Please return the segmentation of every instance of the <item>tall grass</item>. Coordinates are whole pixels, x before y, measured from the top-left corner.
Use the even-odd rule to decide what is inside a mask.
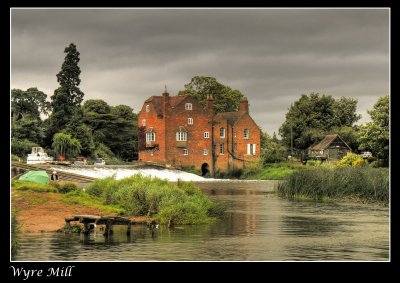
[[[318,167],[314,169],[302,170],[297,171],[290,175],[287,181],[279,184],[277,190],[279,195],[290,198],[306,198],[318,201],[325,199],[352,199],[352,198],[366,202],[378,202],[388,204],[389,200],[389,175],[387,169],[379,169],[368,167],[356,167],[356,168],[345,166],[347,167],[340,167],[330,168]]]
[[[14,209],[13,211],[12,209],[11,218],[11,256],[13,261],[14,259],[18,249],[18,242],[19,228],[20,228],[19,224],[17,220],[17,214]]]
[[[213,202],[206,196],[192,183],[181,182],[173,183],[163,180],[146,177],[139,175],[119,180],[109,178],[97,180],[90,184],[85,190],[89,194],[103,199],[105,204],[110,205],[117,205],[125,209],[128,214],[133,215],[147,215],[156,218],[162,224],[193,224],[208,223],[223,213],[223,208]]]

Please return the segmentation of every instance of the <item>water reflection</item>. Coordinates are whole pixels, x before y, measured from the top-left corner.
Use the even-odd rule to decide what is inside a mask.
[[[339,221],[334,221],[330,219],[325,217],[299,216],[282,216],[282,233],[289,235],[295,235],[299,237],[313,237],[328,236],[332,236],[336,231],[340,230],[344,231],[342,226],[346,223]]]
[[[82,235],[52,233],[22,234],[20,238],[21,247],[15,260],[57,260],[72,261],[76,260],[107,261],[153,261],[178,260],[182,261],[215,260],[241,261],[256,260],[387,260],[389,256],[389,223],[388,208],[373,205],[330,203],[296,202],[282,199],[272,192],[273,183],[238,183],[202,183],[198,185],[212,198],[227,205],[227,212],[223,219],[207,225],[179,226],[170,229],[161,225],[159,229],[150,230],[144,225],[134,225],[130,236],[126,235],[126,226],[115,226],[114,235],[105,237],[101,231],[86,236]]]

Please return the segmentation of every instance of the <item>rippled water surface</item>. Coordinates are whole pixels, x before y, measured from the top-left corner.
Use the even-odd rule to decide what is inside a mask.
[[[299,202],[279,198],[272,190],[273,183],[269,182],[221,182],[219,183],[198,183],[203,191],[217,201],[225,203],[228,209],[224,219],[210,225],[180,226],[171,229],[161,227],[153,232],[142,225],[133,226],[131,237],[126,236],[126,227],[117,226],[113,236],[105,238],[100,231],[87,237],[76,235],[66,235],[59,233],[23,233],[20,238],[20,249],[15,260],[42,261],[52,260],[69,261],[206,261],[282,261],[289,260],[382,261],[389,261],[389,208],[377,205]]]

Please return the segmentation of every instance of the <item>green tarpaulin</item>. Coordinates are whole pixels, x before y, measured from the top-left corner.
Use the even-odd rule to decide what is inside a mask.
[[[30,171],[19,177],[19,180],[23,180],[35,182],[35,183],[48,184],[49,180],[49,177],[46,171]]]

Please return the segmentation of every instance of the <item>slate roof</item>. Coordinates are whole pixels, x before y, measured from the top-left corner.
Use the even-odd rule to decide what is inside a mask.
[[[339,135],[335,134],[331,134],[333,135],[326,135],[324,139],[319,143],[311,146],[310,147],[311,150],[320,150],[328,148],[332,142],[338,138],[345,146],[351,150],[351,148],[341,139]]]
[[[145,103],[152,103],[155,109],[158,116],[162,116],[163,114],[163,96],[152,96],[146,100]],[[185,96],[171,96],[173,97],[169,97],[169,102],[171,107],[175,107],[180,103],[187,97]]]

